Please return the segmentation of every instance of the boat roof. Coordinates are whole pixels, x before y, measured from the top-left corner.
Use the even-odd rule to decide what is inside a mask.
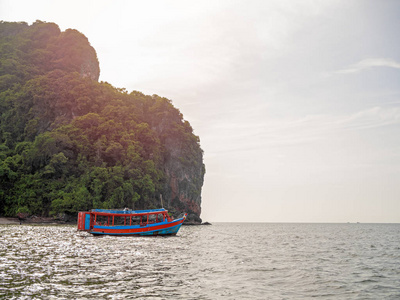
[[[101,213],[114,214],[142,214],[162,212],[164,212],[168,211],[163,208],[159,209],[155,209],[143,210],[131,210],[127,209],[123,210],[119,210],[101,209],[92,209],[91,212]]]

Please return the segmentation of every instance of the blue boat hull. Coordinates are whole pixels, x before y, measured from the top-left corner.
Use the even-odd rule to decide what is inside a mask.
[[[127,225],[121,226],[108,226],[94,225],[92,229],[88,232],[95,235],[117,235],[126,236],[130,235],[145,236],[168,235],[176,235],[180,228],[184,220],[184,218],[168,222],[152,224],[145,226],[135,225],[131,226]]]

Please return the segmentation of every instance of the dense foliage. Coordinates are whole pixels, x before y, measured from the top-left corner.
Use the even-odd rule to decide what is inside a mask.
[[[107,83],[97,82],[99,70],[96,54],[85,36],[75,30],[60,31],[57,25],[38,21],[30,26],[25,23],[0,22],[0,215],[13,216],[20,212],[45,216],[63,213],[74,214],[78,211],[95,208],[149,208],[159,206],[159,195],[164,193],[168,185],[166,165],[171,163],[171,158],[178,153],[181,166],[201,170],[193,179],[191,190],[193,199],[200,196],[204,173],[201,150],[198,137],[194,135],[190,125],[168,99],[157,96],[147,96],[139,92],[128,93],[123,89],[118,89]]]

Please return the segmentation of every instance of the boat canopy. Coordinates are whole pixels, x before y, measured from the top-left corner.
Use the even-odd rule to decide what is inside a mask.
[[[127,209],[123,210],[119,210],[99,209],[92,209],[91,212],[96,213],[115,214],[133,214],[137,215],[142,214],[153,214],[167,212],[163,207],[162,209],[158,209],[140,210],[131,210]]]

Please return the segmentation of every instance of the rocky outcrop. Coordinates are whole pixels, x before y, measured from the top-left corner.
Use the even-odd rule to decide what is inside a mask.
[[[201,148],[193,149],[188,153],[186,148],[171,140],[166,142],[166,148],[170,155],[166,158],[165,165],[166,183],[165,190],[166,198],[168,201],[168,209],[175,211],[177,213],[188,212],[188,221],[197,223],[201,223],[202,221],[200,217],[201,213],[201,192],[204,179],[205,169],[203,162],[203,154]]]
[[[60,222],[67,222],[67,214],[75,215],[78,211],[101,207],[106,208],[129,207],[137,209],[155,208],[160,206],[159,195],[163,195],[164,205],[175,217],[183,212],[188,213],[188,222],[201,223],[201,192],[205,170],[200,142],[189,123],[170,100],[155,95],[151,96],[135,91],[128,94],[125,89],[118,89],[107,83],[98,82],[100,70],[96,53],[86,37],[78,31],[71,29],[61,32],[57,24],[38,21],[29,26],[25,23],[10,23],[0,21],[0,89],[6,91],[1,102],[0,125],[0,157],[5,162],[0,178],[5,188],[0,191],[0,214],[14,217],[18,211],[45,217],[58,215]]]
[[[18,81],[23,82],[38,75],[42,75],[52,71],[59,70],[66,72],[77,72],[83,77],[88,77],[98,82],[100,70],[96,52],[89,42],[86,36],[76,30],[71,29],[61,32],[57,24],[40,21],[36,21],[30,26],[24,22],[16,23],[0,21],[0,41],[7,41],[7,47],[2,47],[0,51],[2,62],[0,70],[0,75],[4,75],[13,76],[13,82]]]
[[[162,162],[164,177],[164,185],[162,192],[165,207],[176,216],[183,212],[188,213],[188,221],[197,223],[201,223],[201,194],[205,171],[205,167],[203,163],[203,152],[200,146],[200,138],[194,134],[191,126],[188,121],[183,120],[183,116],[178,109],[174,108],[170,100],[154,95],[152,97],[154,102],[148,112],[151,128],[156,132],[162,146]]]
[[[97,82],[100,74],[99,63],[97,57],[96,52],[89,42],[86,36],[76,30],[68,29],[59,35],[57,43],[58,47],[54,52],[56,56],[54,61],[55,67],[65,70],[79,72],[82,77],[88,77]]]

